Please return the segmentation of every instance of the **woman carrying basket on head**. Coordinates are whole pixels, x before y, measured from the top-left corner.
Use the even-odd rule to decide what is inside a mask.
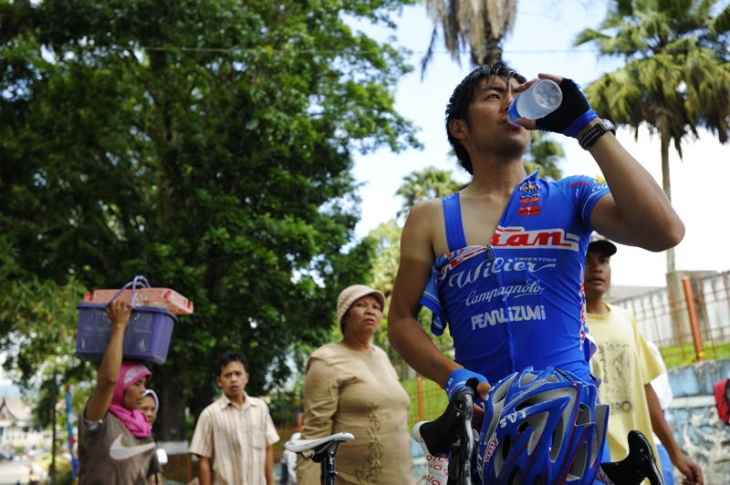
[[[142,363],[123,361],[123,346],[124,334],[133,308],[126,302],[115,300],[108,305],[107,313],[111,322],[111,335],[97,374],[97,383],[90,398],[85,405],[79,425],[79,485],[98,483],[114,485],[146,484],[152,462],[156,454],[154,441],[151,435],[151,426],[140,410],[147,382],[152,374]]]

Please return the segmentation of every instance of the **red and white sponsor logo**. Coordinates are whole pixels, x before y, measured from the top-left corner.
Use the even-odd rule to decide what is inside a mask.
[[[448,458],[430,455],[427,455],[428,471],[426,478],[426,483],[430,485],[446,485],[448,481]]]
[[[559,228],[551,229],[544,229],[531,231],[527,230],[523,227],[504,227],[498,226],[490,241],[492,246],[506,249],[513,248],[541,248],[562,249],[575,251],[579,251],[579,236],[574,234],[568,233],[564,230]]]
[[[496,433],[494,433],[491,438],[486,449],[484,457],[484,463],[489,462],[499,442],[496,436]]]

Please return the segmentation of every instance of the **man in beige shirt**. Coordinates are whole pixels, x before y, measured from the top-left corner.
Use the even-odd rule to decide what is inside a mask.
[[[216,382],[223,392],[223,396],[204,409],[198,420],[188,453],[197,455],[199,460],[199,470],[198,477],[200,485],[221,484],[251,485],[274,485],[273,458],[273,445],[279,438],[266,403],[260,399],[249,396],[245,393],[245,387],[249,379],[247,358],[241,353],[226,352],[219,358]]]

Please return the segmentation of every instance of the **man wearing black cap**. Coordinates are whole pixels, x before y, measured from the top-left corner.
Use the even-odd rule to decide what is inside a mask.
[[[701,468],[681,451],[674,439],[672,430],[665,419],[656,394],[650,382],[664,371],[664,365],[653,353],[644,337],[639,330],[635,318],[627,310],[605,303],[604,296],[610,288],[611,276],[610,258],[617,252],[617,247],[607,239],[593,237],[587,249],[584,279],[588,330],[598,348],[591,360],[592,373],[601,379],[599,394],[601,401],[611,407],[607,436],[612,461],[623,460],[628,454],[627,432],[635,428],[650,437],[653,431],[666,449],[672,462],[687,479],[684,483],[703,484]],[[664,476],[666,483],[673,483],[671,476]],[[658,456],[656,448],[653,455]]]

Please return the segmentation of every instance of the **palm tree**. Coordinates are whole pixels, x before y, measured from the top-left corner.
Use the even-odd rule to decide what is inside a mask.
[[[414,171],[403,178],[403,183],[395,193],[404,198],[404,203],[397,215],[399,219],[405,217],[415,203],[422,200],[441,197],[451,194],[463,188],[463,184],[459,183],[453,179],[451,171],[447,170],[441,170],[434,167],[427,167],[421,171]]]
[[[432,57],[440,26],[443,31],[445,45],[454,60],[459,61],[462,50],[469,48],[473,65],[491,64],[502,60],[502,44],[504,39],[511,31],[515,22],[517,0],[426,0],[427,11],[434,24],[428,49],[421,62],[422,73],[425,73],[426,68]]]
[[[727,142],[730,117],[730,69],[728,45],[730,6],[721,7],[718,0],[620,0],[613,4],[599,30],[587,29],[579,34],[575,44],[596,43],[602,56],[623,56],[627,62],[625,66],[594,81],[585,91],[595,110],[616,123],[631,126],[637,139],[639,126],[645,123],[651,133],[659,133],[662,170],[662,187],[671,201],[671,188],[669,164],[669,148],[671,143],[682,158],[682,141],[688,138],[698,139],[698,128],[703,128],[716,135],[721,143]],[[674,251],[670,249],[667,253],[667,273],[672,274],[675,269]],[[712,13],[721,8],[720,12],[713,17]]]

